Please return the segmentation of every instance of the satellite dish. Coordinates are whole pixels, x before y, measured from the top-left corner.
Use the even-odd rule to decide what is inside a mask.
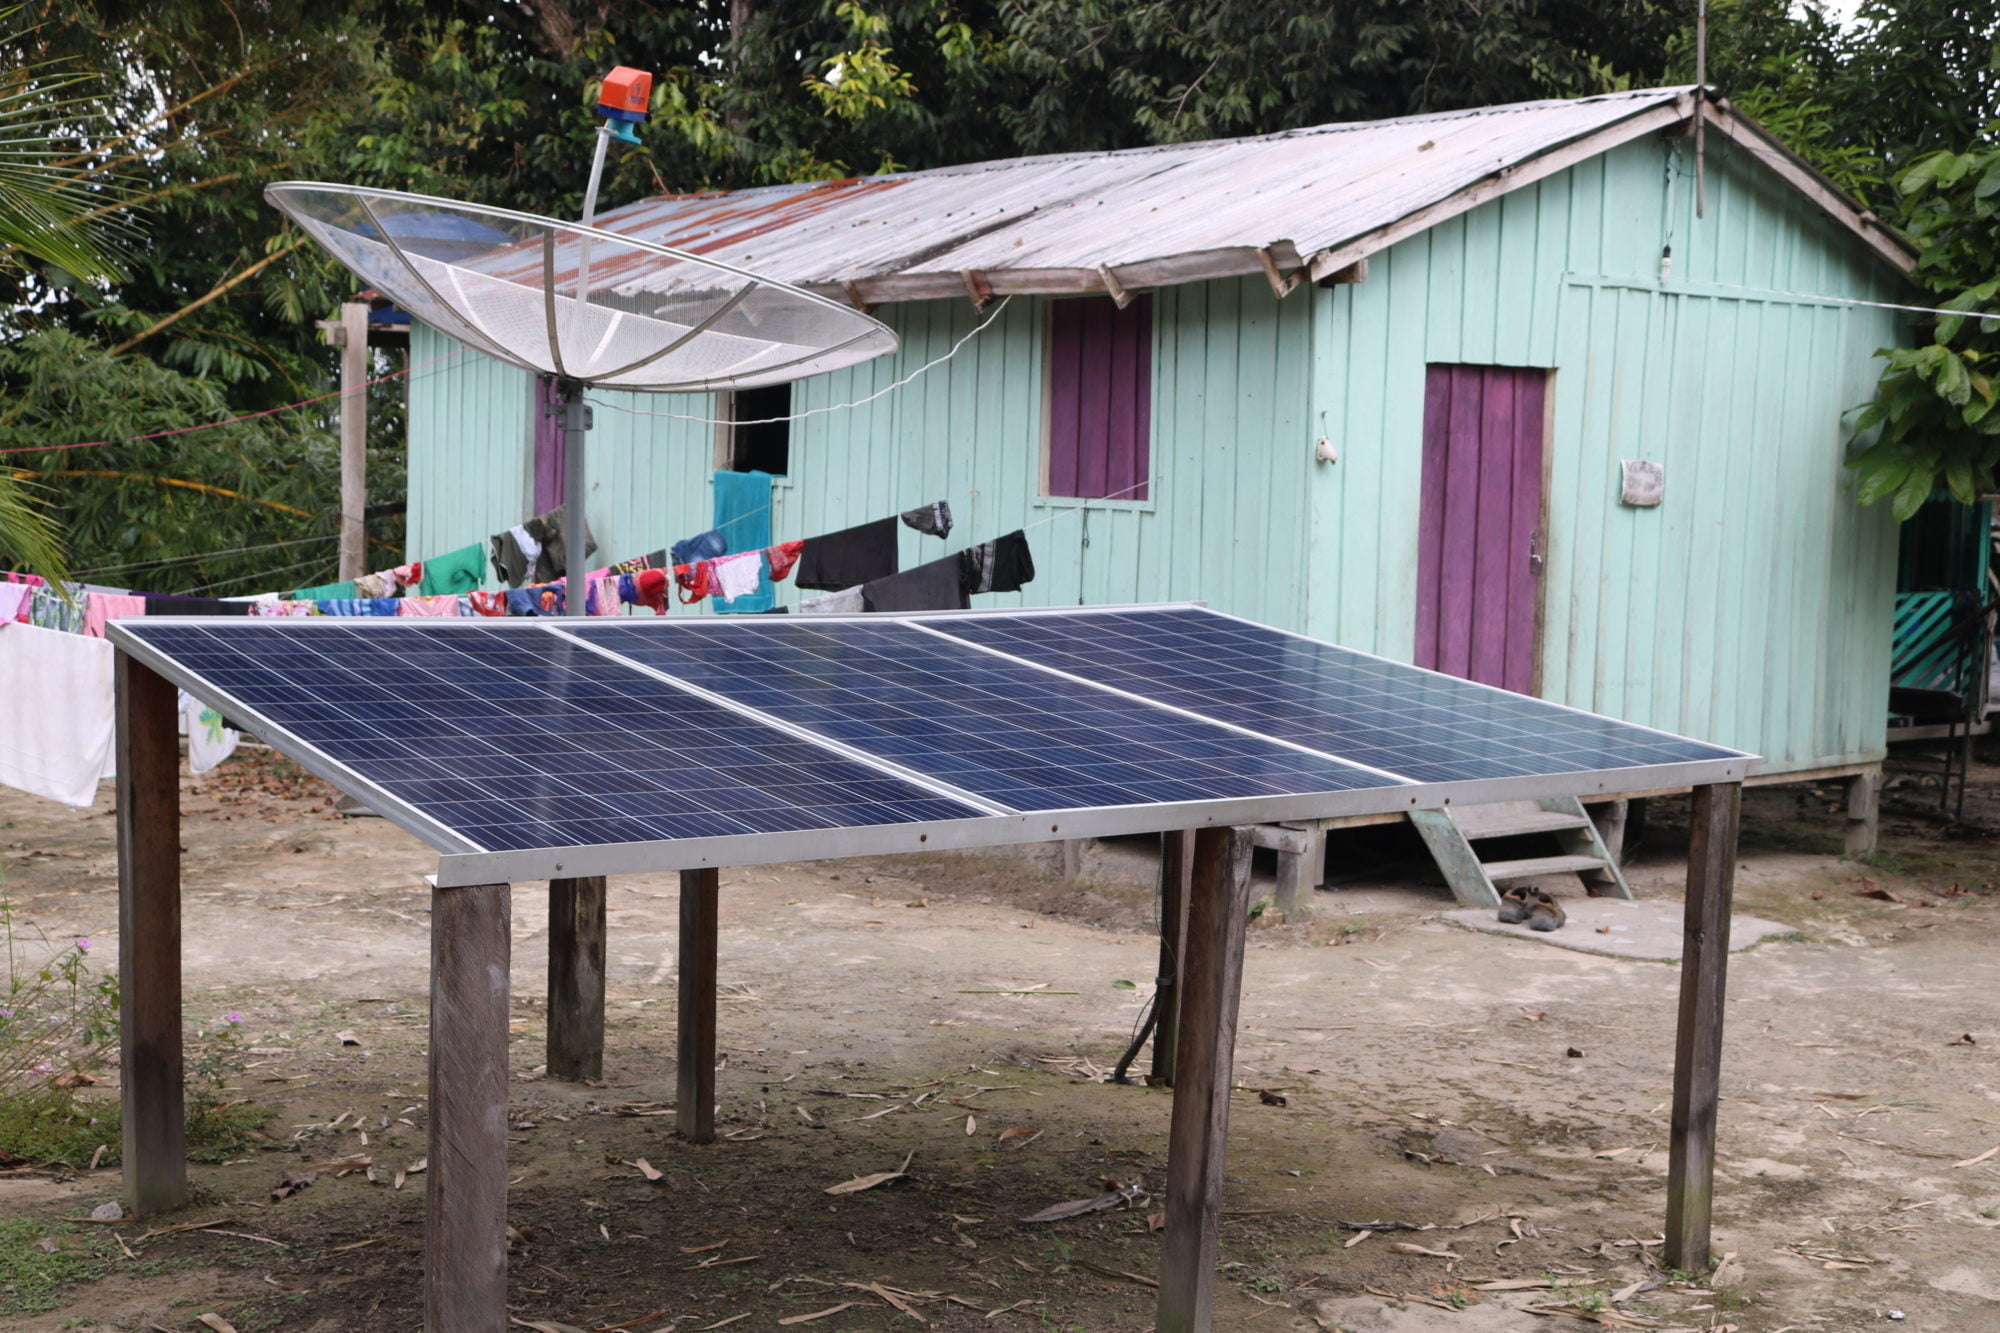
[[[265,196],[364,281],[417,319],[498,360],[555,380],[560,392],[565,443],[566,571],[587,571],[585,440],[591,421],[583,390],[594,387],[650,392],[701,392],[779,384],[852,365],[898,349],[898,338],[888,327],[857,309],[717,261],[594,227],[596,200],[610,141],[639,142],[631,126],[644,121],[650,107],[652,75],[619,65],[602,80],[597,110],[601,123],[579,223],[417,194],[318,182],[281,182],[266,187]],[[576,581],[568,587],[567,614],[585,615],[587,599]]]
[[[772,385],[851,365],[897,349],[897,336],[881,322],[845,304],[696,255],[574,222],[415,194],[317,182],[282,182],[267,187],[265,195],[354,273],[416,318],[467,345],[522,369],[596,387],[653,392],[691,392]]]

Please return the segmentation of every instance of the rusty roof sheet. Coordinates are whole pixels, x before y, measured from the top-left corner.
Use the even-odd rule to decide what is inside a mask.
[[[1139,286],[1280,267],[1295,270],[1449,202],[1486,182],[1499,181],[1569,145],[1596,140],[1595,151],[1692,114],[1691,88],[1663,88],[1571,100],[1539,102],[1303,129],[1263,136],[1107,152],[1024,158],[837,181],[653,198],[603,214],[598,226],[726,261],[784,281],[889,300],[964,292],[969,272],[999,291],[1101,290],[1112,283]]]

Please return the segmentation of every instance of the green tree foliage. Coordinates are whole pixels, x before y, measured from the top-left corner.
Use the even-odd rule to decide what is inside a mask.
[[[2000,389],[1994,378],[2000,364],[2000,200],[2000,120],[1988,126],[1980,147],[1968,152],[1940,152],[1918,159],[1896,179],[1905,201],[1904,226],[1923,248],[1916,277],[1950,310],[1968,312],[1934,319],[1927,344],[1879,352],[1887,363],[1874,400],[1859,413],[1855,423],[1867,445],[1854,460],[1858,498],[1867,504],[1891,497],[1898,519],[1909,519],[1940,484],[1965,504],[1996,488],[1996,464],[2000,464]]]

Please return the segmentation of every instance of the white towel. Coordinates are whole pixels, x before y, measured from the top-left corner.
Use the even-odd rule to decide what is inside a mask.
[[[202,775],[232,755],[240,739],[239,733],[224,726],[221,714],[182,690],[179,695],[182,732],[187,736],[190,770],[195,775]]]
[[[19,623],[0,624],[0,783],[76,807],[89,807],[95,800],[100,779],[113,768],[115,649],[108,641]]]
[[[761,577],[763,556],[761,550],[715,558],[709,562],[721,590],[716,594],[720,599],[730,601],[756,592]]]

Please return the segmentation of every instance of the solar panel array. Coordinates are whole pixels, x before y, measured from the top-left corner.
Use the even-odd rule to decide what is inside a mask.
[[[501,853],[722,839],[780,840],[758,850],[730,843],[740,860],[833,853],[829,831],[963,828],[964,821],[1014,819],[1007,842],[1027,836],[1022,813],[1115,814],[1103,831],[1433,805],[1445,795],[1477,799],[1463,784],[1512,784],[1486,800],[1522,794],[1521,779],[1561,794],[1564,778],[1646,769],[1650,787],[1742,777],[1746,755],[1417,669],[1188,606],[1130,610],[863,617],[560,621],[517,620],[131,619],[112,623],[113,640],[265,739],[448,853]]]

